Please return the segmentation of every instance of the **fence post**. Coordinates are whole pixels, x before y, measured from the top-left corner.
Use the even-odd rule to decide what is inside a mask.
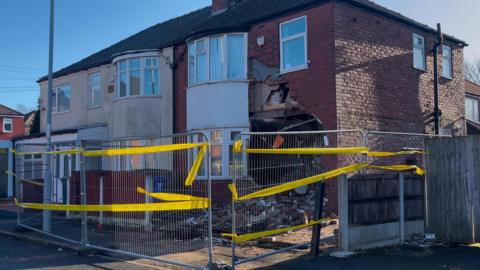
[[[104,178],[102,175],[99,179],[99,201],[100,205],[103,205],[104,203]],[[99,222],[102,226],[104,223],[104,213],[102,210],[99,215]]]
[[[404,206],[404,174],[400,172],[399,177],[399,239],[400,245],[403,245],[405,238],[405,227]]]
[[[207,184],[208,196],[210,203],[208,210],[208,247],[209,251],[208,252],[209,260],[208,265],[208,269],[214,269],[213,254],[213,220],[212,203],[213,205],[212,198],[211,175],[211,153],[210,144],[208,139],[209,138],[204,135],[203,135],[207,142],[208,143],[206,157],[205,161],[206,165]]]
[[[70,205],[70,196],[71,180],[71,176],[67,176],[66,181],[66,194],[65,203],[66,205]],[[66,218],[69,219],[71,218],[71,214],[70,211],[66,211]]]
[[[80,155],[80,188],[81,202],[82,206],[87,204],[86,184],[85,157],[82,155]],[[85,250],[88,242],[87,235],[88,230],[87,229],[87,213],[82,211],[81,215],[82,221],[81,223],[82,227],[81,247],[84,251]],[[80,145],[82,149],[84,148],[84,144],[81,140]]]
[[[314,220],[321,220],[323,216],[323,208],[325,193],[325,182],[324,182],[317,184],[316,195],[314,214]],[[312,240],[310,254],[311,257],[317,257],[319,252],[319,248],[321,236],[321,224],[318,224],[313,227],[312,234]]]
[[[340,247],[341,251],[345,252],[349,252],[349,229],[348,196],[348,177],[345,173],[339,177],[338,199],[339,211],[339,227]]]
[[[153,227],[152,224],[152,212],[150,212],[146,211],[145,214],[144,226],[144,230],[148,232],[152,232]],[[145,179],[145,188],[147,192],[153,192],[153,180],[151,176],[147,176]],[[151,203],[151,198],[149,195],[145,194],[145,203]]]

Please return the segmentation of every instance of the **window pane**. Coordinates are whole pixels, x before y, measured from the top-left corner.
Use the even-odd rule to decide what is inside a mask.
[[[131,60],[130,61],[130,70],[136,69],[140,69],[140,60],[138,59],[133,59]]]
[[[145,72],[145,86],[144,84],[145,91],[145,95],[156,95],[160,92],[158,91],[159,87],[158,74],[158,69],[146,69]]]
[[[221,176],[222,174],[222,131],[220,130],[213,130],[211,134],[211,142],[212,146],[211,147],[211,175],[214,176]]]
[[[189,62],[189,66],[188,70],[189,74],[189,85],[191,85],[195,84],[195,58],[196,52],[195,43],[191,43],[189,46],[189,58],[188,56]]]
[[[199,83],[203,82],[207,80],[206,63],[206,54],[199,54],[201,55],[197,55],[196,62],[196,82]]]
[[[414,48],[414,67],[417,68],[421,69],[425,69],[424,51],[424,49],[422,48]]]
[[[131,70],[130,73],[130,94],[131,96],[140,95],[140,94],[141,88],[140,90],[141,85],[140,82],[141,74],[140,70]]]
[[[442,70],[442,74],[444,77],[451,78],[452,76],[452,70],[451,63],[451,59],[445,58],[443,59]]]
[[[210,39],[210,79],[213,80],[222,80],[223,78],[223,71],[222,54],[221,47],[222,49],[221,43],[222,39],[219,37],[213,37],[211,38]]]
[[[119,71],[125,71],[126,69],[126,60],[124,60],[120,62],[119,67]]]
[[[121,72],[119,76],[119,89],[120,87],[119,97],[125,97],[127,93],[127,79],[126,72]]]
[[[228,35],[228,75],[228,79],[237,80],[242,79],[246,79],[245,68],[245,52],[244,35]]]
[[[57,89],[53,89],[51,98],[52,108],[52,112],[57,112]]]
[[[69,85],[65,86],[62,86],[58,91],[58,111],[61,112],[69,111],[70,109],[71,90]]]
[[[197,53],[203,53],[205,51],[206,47],[205,40],[203,39],[198,41],[197,42]]]
[[[156,67],[158,66],[157,59],[155,58],[147,58],[146,61],[146,66],[149,67]]]
[[[304,33],[306,30],[306,22],[305,18],[303,18],[286,24],[281,25],[281,38],[283,39],[297,34]]]
[[[289,41],[283,42],[283,69],[290,69],[298,67],[305,66],[306,65],[305,42],[304,38],[302,37]]]
[[[90,99],[89,106],[91,107],[100,106],[101,84],[100,75],[94,75],[90,76]]]
[[[12,119],[8,118],[4,118],[4,122],[3,129],[4,132],[12,132]]]

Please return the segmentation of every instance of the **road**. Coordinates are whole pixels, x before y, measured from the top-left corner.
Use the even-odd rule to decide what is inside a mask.
[[[105,257],[93,256],[78,256],[75,252],[71,251],[38,245],[25,241],[21,241],[5,236],[0,235],[0,269],[12,270],[23,269],[45,269],[86,270],[108,270],[112,269],[119,270],[150,270],[154,268],[141,266],[126,262],[111,260]]]

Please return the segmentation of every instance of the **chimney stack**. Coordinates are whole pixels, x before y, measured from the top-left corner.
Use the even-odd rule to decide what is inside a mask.
[[[233,6],[241,1],[242,0],[212,0],[212,14],[217,14],[222,12],[226,10],[230,7]]]

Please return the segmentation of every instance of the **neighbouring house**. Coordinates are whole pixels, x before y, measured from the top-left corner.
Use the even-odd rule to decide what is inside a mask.
[[[157,24],[54,73],[53,112],[53,128],[54,132],[71,131],[69,139],[109,139],[145,136],[160,136],[175,133],[201,131],[208,135],[212,144],[212,176],[215,190],[227,190],[224,185],[231,180],[231,145],[239,132],[287,130],[350,129],[357,128],[398,132],[433,133],[433,112],[434,106],[432,49],[436,36],[434,29],[366,0],[212,0],[212,5],[182,16]],[[464,92],[463,49],[468,44],[452,36],[446,35],[439,53],[441,127],[444,134],[461,135],[466,133]],[[47,76],[39,80],[41,91],[41,133],[46,129]],[[17,142],[32,142],[32,138]],[[330,192],[336,190],[333,182]]]
[[[24,115],[21,113],[6,106],[0,104],[0,140],[10,140],[15,137],[22,136],[25,134],[24,119]]]
[[[480,115],[479,117],[480,111],[479,107],[480,97],[480,85],[477,84],[468,80],[465,80],[465,108],[466,112],[467,130],[467,134],[471,135],[480,134]]]
[[[40,114],[39,110],[34,110],[25,114],[24,120],[25,122],[25,135],[30,135],[35,134],[40,132]]]

